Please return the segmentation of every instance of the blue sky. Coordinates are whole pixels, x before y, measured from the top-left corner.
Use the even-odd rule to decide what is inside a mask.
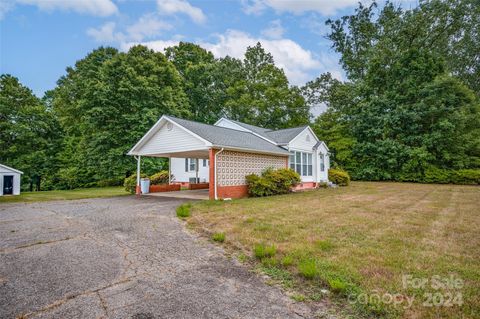
[[[36,95],[42,96],[45,91],[54,88],[59,77],[65,74],[65,68],[72,65],[91,51],[101,45],[112,46],[125,51],[133,44],[142,43],[156,50],[162,51],[166,47],[182,41],[195,42],[210,50],[218,57],[228,55],[241,58],[248,46],[260,41],[266,49],[272,53],[277,64],[284,69],[291,83],[300,85],[328,71],[338,78],[342,78],[343,74],[338,63],[338,55],[334,53],[324,35],[328,30],[324,23],[329,18],[336,18],[353,12],[359,0],[318,0],[314,1],[290,0],[251,0],[225,1],[149,0],[143,1],[115,0],[1,0],[0,5],[0,72],[12,74],[33,90]]]

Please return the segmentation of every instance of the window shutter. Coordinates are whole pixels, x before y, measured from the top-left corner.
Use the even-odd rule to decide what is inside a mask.
[[[185,158],[185,172],[188,172],[189,165],[188,164],[188,158]]]

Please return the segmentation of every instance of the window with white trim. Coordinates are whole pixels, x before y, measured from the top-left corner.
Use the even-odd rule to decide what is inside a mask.
[[[323,173],[325,170],[325,155],[322,153],[319,154],[320,160],[320,169]]]
[[[192,158],[185,158],[185,172],[192,171],[196,171],[196,160],[198,159]]]
[[[289,163],[289,167],[297,172],[299,175],[304,176],[312,176],[313,174],[312,155],[312,153],[292,151],[290,152]]]

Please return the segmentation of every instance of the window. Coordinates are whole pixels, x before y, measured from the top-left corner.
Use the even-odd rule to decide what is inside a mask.
[[[322,153],[319,154],[320,160],[320,169],[323,173],[325,170],[325,155]]]
[[[196,160],[197,159],[193,158],[188,159],[190,160],[190,164],[189,167],[190,171],[196,171]]]
[[[313,174],[312,155],[311,153],[291,151],[291,153],[289,159],[289,167],[294,170],[299,174],[302,176],[312,176]]]
[[[192,171],[196,171],[196,160],[198,159],[192,158],[185,158],[185,172]]]
[[[206,159],[203,159],[203,167],[206,167],[207,161]]]

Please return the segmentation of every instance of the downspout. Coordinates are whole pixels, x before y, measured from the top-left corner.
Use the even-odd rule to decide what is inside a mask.
[[[215,153],[214,158],[214,190],[215,200],[218,200],[217,191],[217,155],[223,152],[224,148],[222,148],[219,152]]]

